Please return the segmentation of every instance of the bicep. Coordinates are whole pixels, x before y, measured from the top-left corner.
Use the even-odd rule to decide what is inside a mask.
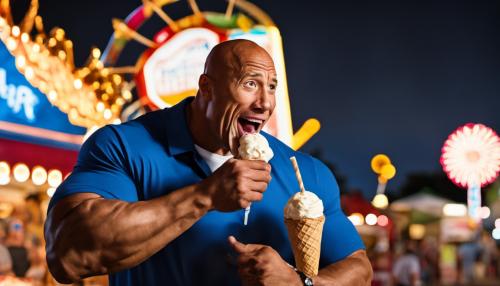
[[[70,195],[62,199],[55,204],[49,212],[48,218],[51,224],[56,224],[60,223],[63,219],[77,207],[82,203],[88,200],[93,199],[103,198],[97,194],[93,193],[78,193],[76,194]]]

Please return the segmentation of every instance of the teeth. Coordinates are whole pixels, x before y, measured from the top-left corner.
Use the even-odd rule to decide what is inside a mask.
[[[262,122],[262,120],[247,118],[244,119],[246,120],[254,123],[261,124]]]

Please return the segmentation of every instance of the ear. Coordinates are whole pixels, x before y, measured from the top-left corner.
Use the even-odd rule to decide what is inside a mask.
[[[199,76],[199,82],[198,82],[200,94],[205,98],[208,99],[212,97],[212,83],[210,79],[207,75],[203,74]]]

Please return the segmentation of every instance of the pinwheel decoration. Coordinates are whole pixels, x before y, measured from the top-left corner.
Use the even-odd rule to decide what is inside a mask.
[[[440,161],[443,168],[450,180],[460,187],[468,189],[468,200],[469,216],[475,219],[480,220],[479,210],[481,205],[481,197],[480,188],[492,182],[498,177],[500,170],[500,139],[494,130],[482,124],[474,124],[470,123],[460,127],[451,134],[445,142],[442,148],[442,153]]]

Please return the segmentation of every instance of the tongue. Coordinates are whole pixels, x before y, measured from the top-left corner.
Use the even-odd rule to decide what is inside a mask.
[[[255,133],[255,126],[253,124],[247,123],[241,123],[242,128],[244,132],[249,133]]]

